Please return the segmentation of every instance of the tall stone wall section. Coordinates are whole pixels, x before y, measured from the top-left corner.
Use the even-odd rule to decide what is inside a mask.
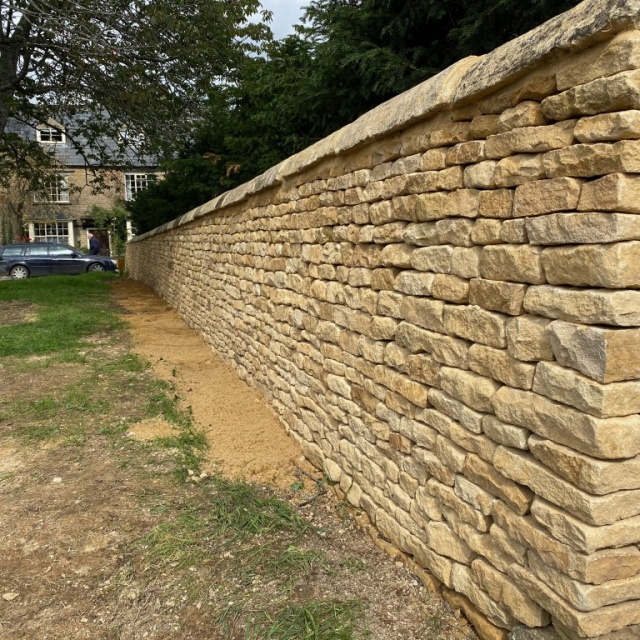
[[[637,2],[588,2],[485,57],[466,60],[244,186],[129,244],[128,263],[132,276],[150,284],[249,382],[262,390],[313,463],[323,468],[352,504],[364,510],[381,535],[434,575],[452,600],[476,621],[484,636],[500,637],[519,625],[552,628],[569,638],[598,637],[625,640],[640,637],[640,112],[640,39]]]

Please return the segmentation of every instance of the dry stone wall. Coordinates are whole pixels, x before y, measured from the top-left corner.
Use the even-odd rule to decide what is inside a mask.
[[[520,626],[519,637],[547,638],[559,631],[564,637],[627,640],[640,637],[640,67],[639,2],[588,2],[485,57],[465,60],[244,186],[129,244],[128,261],[131,275],[152,285],[245,379],[262,390],[311,460],[324,469],[353,505],[363,510],[382,536],[435,576],[452,602],[466,611],[484,636],[497,638]]]

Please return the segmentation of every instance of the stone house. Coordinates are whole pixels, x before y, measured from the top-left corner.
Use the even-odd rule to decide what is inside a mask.
[[[101,253],[110,255],[112,242],[108,232],[97,229],[91,213],[94,204],[107,209],[121,202],[131,200],[137,192],[145,189],[159,175],[156,161],[150,157],[138,156],[132,146],[125,151],[124,163],[120,162],[118,166],[92,166],[70,141],[64,126],[54,121],[34,127],[13,120],[8,129],[25,139],[37,142],[53,152],[58,167],[56,176],[49,181],[41,192],[35,192],[17,184],[7,189],[4,195],[3,210],[14,212],[14,218],[21,222],[22,229],[16,229],[14,236],[36,242],[59,242],[82,248],[88,248],[87,234],[89,230],[101,239]],[[110,146],[115,151],[117,146],[114,141],[104,139],[103,143],[108,152]],[[132,234],[131,224],[127,222],[127,231],[130,238]],[[98,175],[100,187],[95,186]]]

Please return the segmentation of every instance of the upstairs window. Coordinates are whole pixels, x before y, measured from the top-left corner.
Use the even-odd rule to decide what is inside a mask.
[[[64,144],[66,141],[66,137],[63,131],[54,127],[48,126],[41,126],[36,129],[37,138],[38,142],[48,144]]]
[[[132,201],[136,193],[143,191],[148,188],[149,184],[153,181],[154,177],[153,174],[133,173],[125,173],[125,201]]]
[[[68,182],[62,176],[57,176],[50,179],[42,186],[41,190],[34,194],[34,202],[39,203],[70,203]]]

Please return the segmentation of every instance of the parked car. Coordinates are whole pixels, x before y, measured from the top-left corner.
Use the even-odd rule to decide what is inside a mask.
[[[25,243],[23,244],[10,244],[0,247],[0,276],[7,275],[16,280],[23,279],[33,276],[56,274],[62,275],[101,271],[116,271],[116,262],[108,257],[86,254],[68,245],[57,243]]]

